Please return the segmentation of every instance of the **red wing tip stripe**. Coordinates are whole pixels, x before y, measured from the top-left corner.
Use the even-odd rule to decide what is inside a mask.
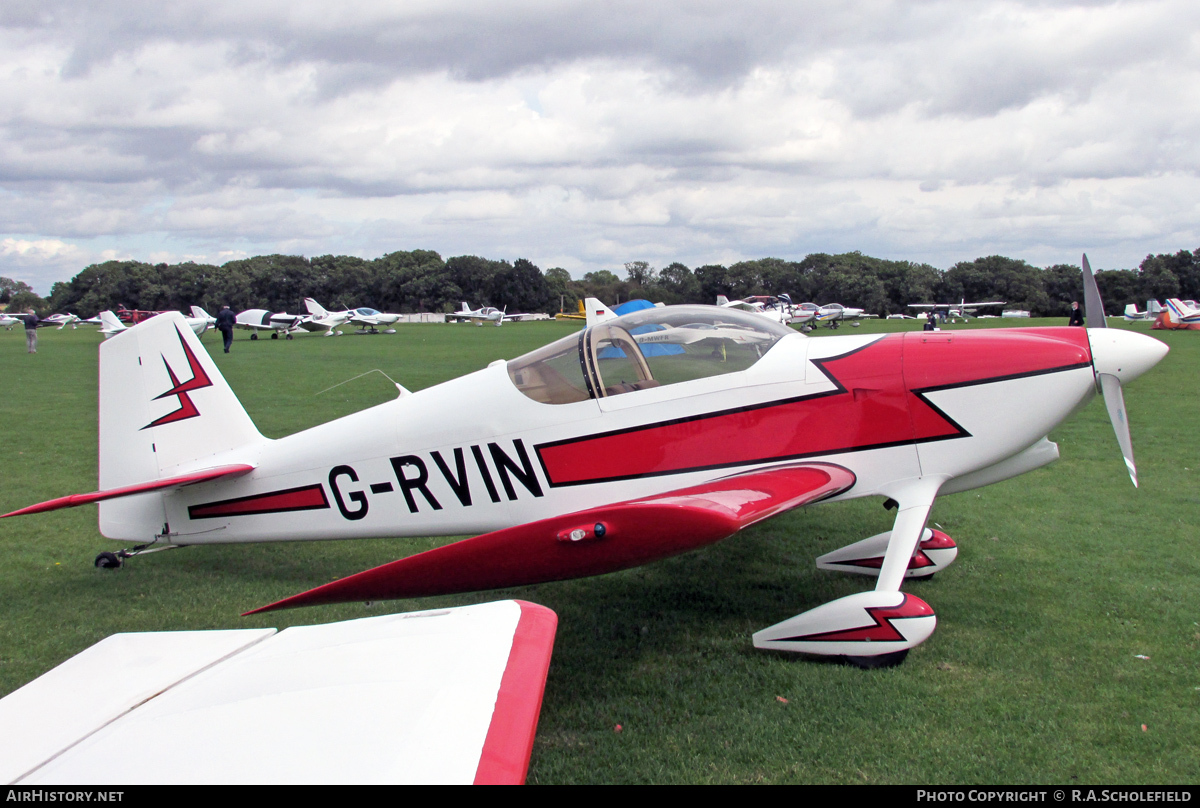
[[[557,627],[557,616],[552,610],[540,605],[517,600],[521,613],[487,733],[474,780],[474,784],[524,784],[532,751]]]
[[[306,486],[197,505],[189,506],[189,518],[194,519],[277,513],[306,510],[326,509],[330,507],[322,484]]]

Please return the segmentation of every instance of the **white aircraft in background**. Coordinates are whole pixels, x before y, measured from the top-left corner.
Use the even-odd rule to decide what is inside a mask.
[[[14,326],[24,321],[5,314],[0,314],[0,327],[4,327],[9,330]]]
[[[343,324],[348,323],[358,327],[367,333],[379,333],[378,328],[382,326],[391,326],[398,322],[401,315],[380,312],[372,308],[363,307],[336,312],[327,311],[314,298],[305,298],[305,305],[311,316],[309,323],[326,328],[326,335],[333,329]],[[395,328],[388,328],[382,333],[395,333]],[[320,330],[315,328],[306,328],[310,330]]]
[[[824,325],[831,329],[838,328],[843,321],[877,317],[873,314],[867,314],[864,309],[844,306],[838,303],[832,303],[817,307],[814,303],[806,303],[801,305],[800,310],[805,313],[811,312],[808,322],[810,328],[819,325]],[[855,322],[851,324],[858,327],[859,323]]]
[[[753,296],[743,299],[731,301],[724,295],[718,295],[716,305],[725,308],[731,308],[754,313],[783,324],[808,322],[813,316],[811,311],[805,310],[803,306],[795,306],[788,294],[781,294],[777,296]]]
[[[482,307],[476,310],[470,309],[469,304],[464,301],[461,309],[457,312],[449,313],[445,315],[447,322],[457,322],[470,321],[481,327],[485,322],[490,322],[499,327],[503,322],[520,321],[529,319],[531,315],[521,313],[510,315],[506,313],[506,306],[503,310],[488,306]]]
[[[1200,324],[1200,306],[1196,301],[1190,300],[1185,301],[1169,297],[1164,311],[1168,320],[1177,325],[1187,325]]]
[[[273,313],[262,309],[250,309],[237,314],[235,328],[251,331],[251,340],[257,340],[259,331],[271,331],[271,339],[277,339],[280,333],[285,334],[287,340],[293,339],[294,332],[300,329],[309,318],[299,315],[293,315],[282,312]]]
[[[216,325],[216,317],[209,315],[207,311],[200,307],[194,305],[189,308],[193,319],[203,319],[207,324],[206,330],[211,329],[215,329]],[[188,324],[191,324],[190,319]]]
[[[53,314],[41,320],[39,324],[42,323],[57,325],[59,330],[63,330],[69,324],[74,330],[82,320],[76,315],[67,313],[65,314]]]
[[[959,304],[948,303],[944,304],[908,304],[909,308],[934,311],[938,316],[951,322],[960,319],[967,321],[969,317],[974,315],[976,309],[984,307],[1005,306],[1006,301],[998,301],[967,303],[963,298]]]
[[[109,339],[127,330],[131,327],[121,322],[115,313],[110,310],[104,310],[95,319],[100,325],[100,332],[104,335],[105,339]],[[209,319],[216,318],[198,317],[183,317],[184,321],[198,337],[203,335],[210,326]],[[194,313],[199,307],[192,307]]]

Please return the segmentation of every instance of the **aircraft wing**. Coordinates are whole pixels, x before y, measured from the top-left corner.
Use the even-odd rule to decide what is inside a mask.
[[[500,783],[523,783],[531,752],[558,620],[553,611],[535,604],[511,600],[432,611],[384,615],[321,625],[235,630],[113,634],[0,701],[0,782],[25,785],[50,784]]]
[[[800,463],[744,473],[655,496],[598,507],[480,535],[361,572],[247,613],[318,604],[405,598],[478,591],[600,574],[636,566],[711,544],[782,511],[839,494],[853,486],[856,477],[847,468],[827,463]]]

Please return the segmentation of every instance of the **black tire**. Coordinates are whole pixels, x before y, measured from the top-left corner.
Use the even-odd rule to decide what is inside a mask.
[[[273,332],[271,336],[271,339],[276,340],[280,337],[278,332]]]
[[[872,656],[845,656],[844,659],[849,663],[861,669],[873,669],[895,667],[904,661],[908,653],[908,648],[897,652]]]
[[[102,552],[96,556],[94,563],[95,567],[99,569],[117,569],[121,567],[123,563],[121,559],[116,554],[109,552]]]
[[[252,332],[250,338],[252,340],[257,340],[258,336],[256,332]]]

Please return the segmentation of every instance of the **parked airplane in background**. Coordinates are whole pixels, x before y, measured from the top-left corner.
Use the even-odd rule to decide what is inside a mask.
[[[1190,300],[1186,301],[1169,297],[1164,313],[1172,325],[1185,326],[1200,324],[1200,308],[1195,301]]]
[[[262,309],[250,309],[237,314],[235,326],[240,329],[251,331],[251,339],[256,340],[260,331],[271,331],[271,339],[277,339],[282,332],[288,340],[292,340],[294,334],[308,318],[300,315],[293,315],[282,312],[273,313]]]
[[[957,304],[930,304],[926,303],[918,304],[908,304],[909,308],[925,310],[931,310],[941,318],[953,322],[958,319],[967,320],[974,315],[976,310],[980,308],[1006,305],[1006,301],[998,301],[967,303],[964,298]]]
[[[326,332],[347,322],[358,327],[368,333],[378,333],[379,326],[392,326],[400,319],[400,315],[383,313],[371,308],[362,307],[338,312],[330,312],[325,309],[314,298],[305,298],[306,307],[310,313],[312,324],[326,326]],[[382,333],[395,333],[395,328],[389,328]]]
[[[100,332],[104,335],[105,339],[109,339],[131,328],[120,321],[116,314],[110,310],[104,310],[95,319],[100,323]],[[184,317],[183,320],[198,337],[203,335],[210,328],[209,317]],[[199,307],[192,307],[194,312]]]
[[[207,324],[206,330],[216,328],[216,317],[208,314],[208,312],[201,307],[193,305],[190,309],[193,319],[203,319]]]
[[[831,329],[839,327],[841,322],[849,320],[857,320],[863,318],[873,318],[877,315],[865,313],[863,309],[859,308],[846,307],[838,303],[832,303],[817,307],[813,310],[805,308],[816,304],[803,304],[801,308],[806,311],[813,311],[809,324],[811,328],[820,325],[825,325]],[[858,322],[851,324],[857,326]]]
[[[14,325],[23,324],[22,320],[10,316],[6,314],[0,313],[0,327],[4,327],[10,331]]]
[[[810,304],[798,307],[794,305],[789,295],[781,294],[777,296],[752,296],[744,299],[731,301],[724,295],[718,295],[716,305],[725,308],[732,308],[757,314],[766,317],[772,321],[784,324],[806,322],[814,315],[803,307]]]
[[[56,499],[8,513],[6,517],[98,502],[101,533],[137,546],[97,557],[97,566],[116,566],[131,555],[190,544],[483,534],[337,580],[265,608],[418,597],[510,587],[594,575],[632,567],[710,544],[788,509],[815,502],[879,496],[897,504],[892,530],[822,557],[820,564],[876,576],[875,588],[832,601],[754,634],[756,647],[851,658],[860,665],[894,664],[934,632],[936,613],[922,599],[900,590],[905,580],[946,568],[955,555],[949,538],[924,529],[936,497],[998,482],[1051,463],[1059,449],[1045,437],[1098,391],[1102,393],[1132,481],[1137,480],[1121,386],[1158,364],[1168,347],[1145,334],[1108,327],[1087,259],[1083,258],[1088,328],[989,329],[938,335],[917,332],[810,339],[759,316],[704,306],[650,308],[573,333],[535,351],[326,424],[273,441],[261,435],[199,341],[176,312],[142,324],[138,339],[107,340],[100,349],[99,491]],[[761,335],[753,346],[724,341],[722,356],[689,348],[647,356],[632,333],[647,326],[685,330],[690,324],[745,329]]]
[[[66,313],[61,314],[53,314],[41,320],[39,324],[58,325],[58,330],[62,330],[69,325],[75,330],[82,321],[77,315]]]
[[[445,315],[447,322],[459,322],[470,321],[481,327],[486,322],[494,323],[498,327],[504,322],[529,320],[531,315],[523,314],[514,314],[510,315],[506,313],[506,308],[503,310],[492,307],[482,307],[476,310],[471,310],[468,304],[464,301],[461,309],[457,312],[449,313]]]

